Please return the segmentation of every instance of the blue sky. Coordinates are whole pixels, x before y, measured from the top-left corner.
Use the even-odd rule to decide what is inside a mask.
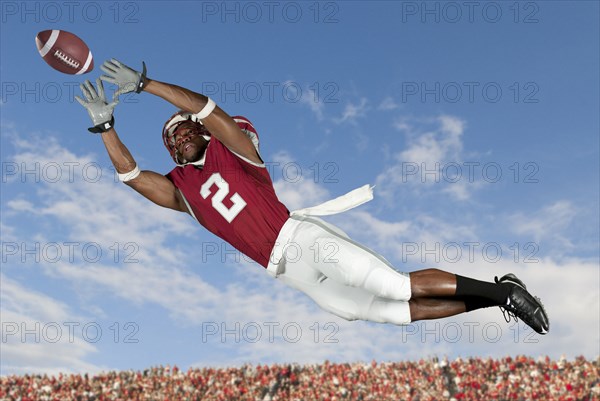
[[[143,2],[2,2],[1,49],[2,267],[1,271],[2,373],[139,369],[164,363],[183,367],[250,363],[394,360],[432,356],[499,356],[511,354],[597,357],[600,337],[599,216],[599,8],[597,2],[456,2]],[[314,205],[367,183],[376,184],[375,200],[352,211],[327,219],[381,254],[403,272],[432,266],[485,280],[512,271],[543,299],[552,321],[551,333],[541,338],[520,324],[506,324],[497,308],[405,327],[344,321],[321,310],[308,298],[272,279],[260,268],[184,215],[157,207],[116,181],[100,138],[86,132],[90,122],[85,110],[73,100],[80,82],[100,76],[100,64],[112,56],[137,69],[145,60],[149,77],[209,94],[227,113],[249,117],[259,132],[263,157],[268,163],[279,197],[291,210]],[[142,168],[167,174],[173,164],[161,141],[159,130],[176,108],[144,92],[123,96],[115,112],[117,131]],[[65,75],[51,69],[36,53],[34,35],[45,29],[63,29],[79,35],[94,52],[95,70],[83,76]]]

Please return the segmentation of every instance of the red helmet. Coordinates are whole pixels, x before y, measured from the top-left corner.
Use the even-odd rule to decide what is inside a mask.
[[[188,162],[181,158],[175,146],[175,133],[181,124],[187,121],[191,121],[197,124],[201,135],[208,141],[211,135],[198,118],[192,113],[180,110],[171,116],[164,125],[162,133],[163,142],[175,163],[179,166],[183,166],[189,164],[204,165],[204,157],[200,160],[196,162]]]

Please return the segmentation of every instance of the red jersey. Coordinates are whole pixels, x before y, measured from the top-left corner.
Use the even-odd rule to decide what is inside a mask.
[[[182,167],[178,166],[166,175],[181,192],[191,213],[201,225],[264,267],[268,266],[270,254],[282,227],[289,217],[289,211],[277,198],[272,181],[264,164],[258,164],[235,154],[213,136],[210,140],[206,150],[206,156],[203,168],[189,164]],[[243,132],[250,137],[258,152],[258,136],[252,124],[244,117],[233,117]]]

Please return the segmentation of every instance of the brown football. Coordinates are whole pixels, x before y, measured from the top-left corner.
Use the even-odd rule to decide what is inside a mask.
[[[61,72],[68,74],[83,74],[92,71],[94,65],[92,54],[86,43],[77,36],[69,32],[62,30],[45,30],[37,34],[36,39],[36,44],[41,57],[53,68]]]

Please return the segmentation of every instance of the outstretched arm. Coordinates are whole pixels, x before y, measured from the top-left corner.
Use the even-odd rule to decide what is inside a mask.
[[[153,202],[161,206],[184,212],[188,211],[181,194],[171,181],[162,175],[149,171],[138,171],[136,162],[127,148],[120,140],[113,126],[113,113],[117,100],[109,104],[106,101],[102,82],[97,80],[98,91],[89,81],[85,81],[80,87],[86,100],[76,96],[76,100],[87,110],[94,125],[89,131],[96,133],[101,133],[102,139],[117,173],[124,176],[120,178],[128,185]]]
[[[188,212],[187,208],[180,192],[170,180],[162,175],[152,171],[141,171],[138,176],[130,180],[123,182],[151,201],[160,206],[183,212]],[[127,174],[136,168],[137,164],[126,146],[122,143],[115,130],[112,128],[102,134],[102,139],[112,162],[118,174]]]
[[[242,132],[231,116],[230,116],[217,105],[213,112],[201,121],[209,132],[232,151],[256,163],[263,163],[250,139]],[[163,98],[177,107],[183,110],[196,114],[200,112],[208,102],[208,98],[205,96],[182,87],[149,79],[148,78],[143,90],[147,92]]]
[[[134,91],[138,92],[142,90],[162,98],[182,110],[195,114],[199,113],[208,102],[208,97],[179,86],[146,78],[145,71],[141,73],[136,71],[114,59],[105,62],[101,68],[107,75],[103,75],[101,79],[118,85],[117,94]],[[208,131],[232,151],[256,163],[263,163],[250,139],[243,133],[231,116],[217,106],[212,113],[202,120]]]

